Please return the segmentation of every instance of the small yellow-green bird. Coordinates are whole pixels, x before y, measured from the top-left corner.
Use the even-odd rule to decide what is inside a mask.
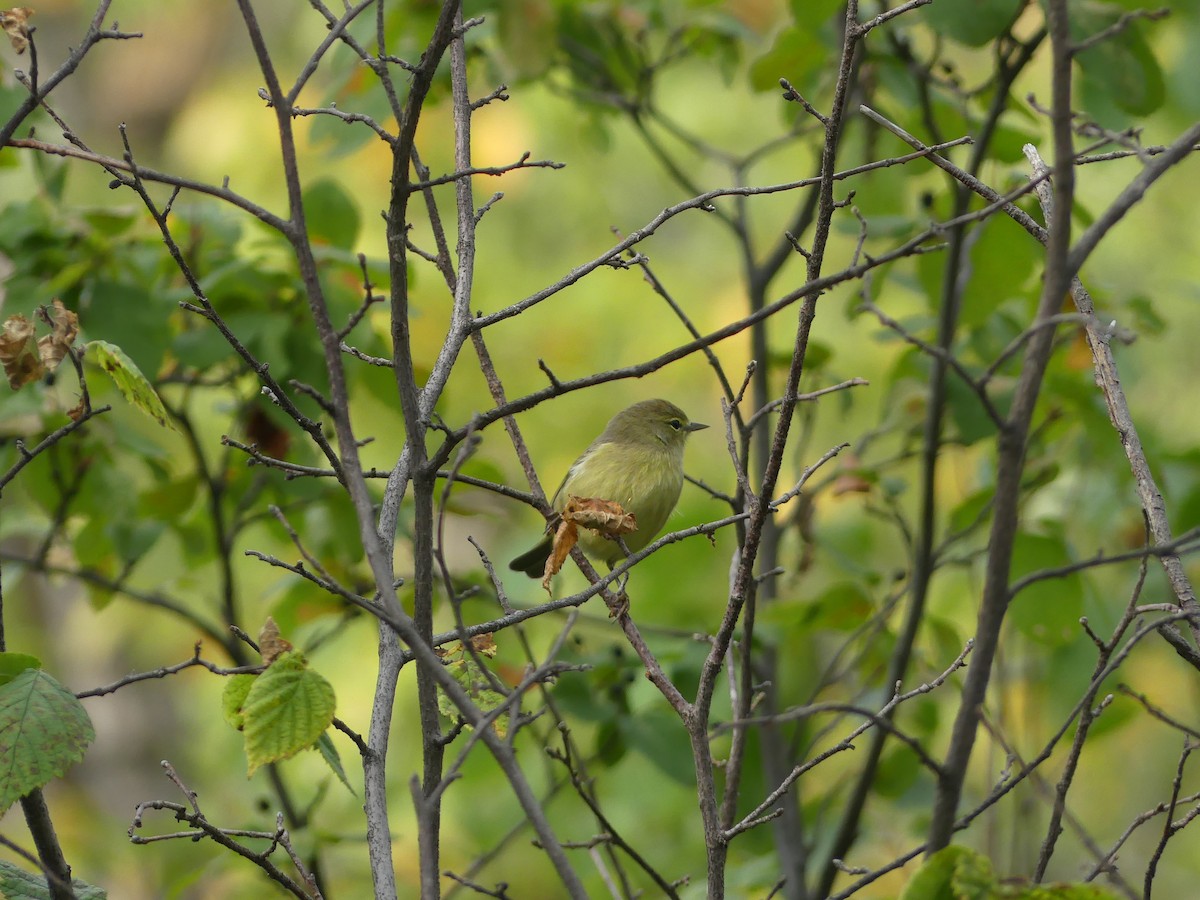
[[[636,518],[637,529],[623,539],[631,553],[646,547],[666,523],[680,496],[683,482],[683,452],[688,435],[709,426],[691,421],[680,408],[665,400],[657,399],[638,402],[616,414],[602,432],[572,464],[551,503],[560,513],[570,496],[614,501]],[[511,561],[510,568],[539,579],[543,574],[557,522],[552,520],[544,537],[535,547]],[[580,530],[579,543],[589,557],[612,566],[625,557],[618,543],[586,528]]]

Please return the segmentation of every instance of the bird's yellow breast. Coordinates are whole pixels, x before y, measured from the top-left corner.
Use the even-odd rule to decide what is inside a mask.
[[[634,552],[648,545],[662,528],[678,500],[683,482],[681,462],[683,445],[603,443],[594,447],[573,466],[555,498],[554,506],[560,510],[569,496],[603,499],[618,503],[637,518],[638,529],[625,537],[625,544]],[[610,563],[623,557],[617,543],[583,529],[579,541],[590,556]]]

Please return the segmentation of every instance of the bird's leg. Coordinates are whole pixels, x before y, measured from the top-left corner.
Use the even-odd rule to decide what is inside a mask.
[[[628,615],[630,600],[626,588],[631,574],[627,571],[614,582],[615,592],[614,602],[609,605],[610,617],[619,620]],[[629,554],[628,548],[624,544],[623,540],[616,538],[624,551]],[[610,572],[614,567],[614,563],[608,563]]]

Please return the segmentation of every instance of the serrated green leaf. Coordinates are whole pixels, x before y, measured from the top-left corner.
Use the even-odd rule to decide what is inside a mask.
[[[27,872],[6,861],[0,860],[0,897],[4,900],[50,900],[50,892],[44,875]],[[106,900],[108,895],[103,889],[86,883],[78,879],[72,879],[72,886],[76,900]]]
[[[300,652],[289,651],[278,658],[253,682],[243,704],[245,747],[248,760],[248,776],[264,764],[287,758],[313,745],[332,721],[337,700],[331,684],[320,674],[310,669]]]
[[[43,666],[41,660],[34,656],[28,654],[9,652],[1,652],[0,657],[0,687],[10,682],[24,671],[30,669],[39,669]]]
[[[972,855],[972,851],[960,846],[952,845],[931,855],[911,878],[900,895],[898,900],[959,900],[952,885],[958,863],[965,857]]]
[[[91,721],[79,700],[41,669],[27,669],[0,688],[0,811],[6,810],[20,797],[60,776],[83,757],[84,752],[95,736]]]
[[[244,728],[245,720],[243,709],[248,694],[257,676],[252,674],[239,674],[228,677],[222,695],[222,713],[227,723],[236,730],[240,731]]]
[[[150,383],[129,356],[119,347],[104,341],[93,340],[86,345],[88,352],[92,354],[98,363],[109,375],[120,391],[131,404],[154,419],[164,427],[175,430],[175,426],[169,418],[161,400]]]
[[[990,859],[982,854],[964,847],[952,845],[932,855],[913,876],[901,894],[899,900],[1111,900],[1115,895],[1098,886],[1089,884],[1030,884],[998,879]]]
[[[957,856],[951,880],[951,888],[957,900],[997,900],[1007,892],[998,882],[990,859],[977,852],[969,850]]]
[[[356,794],[348,780],[337,750],[327,730],[320,737],[316,743],[316,748],[326,763],[338,779],[352,794]]]

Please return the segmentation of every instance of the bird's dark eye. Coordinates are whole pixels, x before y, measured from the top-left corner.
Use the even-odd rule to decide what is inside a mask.
[[[682,422],[677,417],[668,421],[668,423],[674,430],[678,431],[682,426]]]

